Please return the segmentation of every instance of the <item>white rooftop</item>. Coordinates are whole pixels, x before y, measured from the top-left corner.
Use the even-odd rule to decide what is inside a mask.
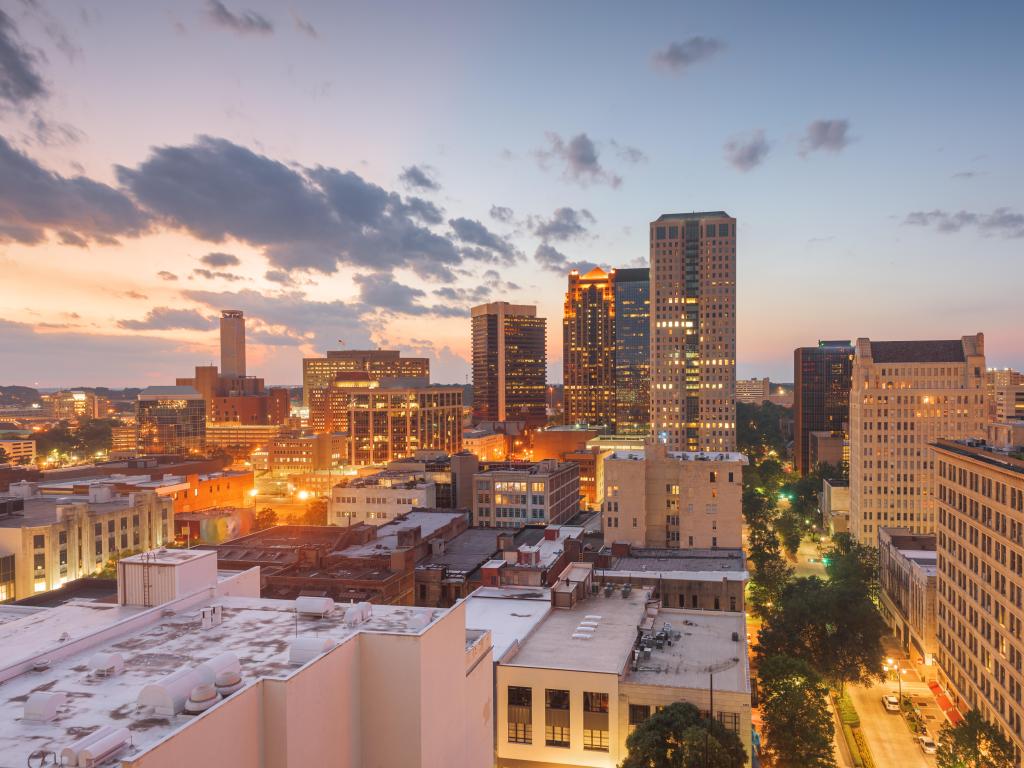
[[[666,453],[668,458],[683,461],[732,462],[748,464],[748,459],[745,454],[737,452],[714,451],[700,452],[670,452]],[[646,457],[643,448],[634,450],[616,450],[605,460],[621,460],[644,461]]]
[[[420,511],[414,509],[400,518],[377,527],[376,537],[364,544],[350,546],[343,550],[344,556],[355,557],[377,554],[398,548],[398,531],[420,527],[421,537],[425,539],[457,518],[466,516],[464,512]]]
[[[512,587],[480,587],[465,600],[467,630],[489,630],[492,636],[493,658],[498,662],[517,642],[522,643],[538,624],[551,610],[549,589],[543,588]]]

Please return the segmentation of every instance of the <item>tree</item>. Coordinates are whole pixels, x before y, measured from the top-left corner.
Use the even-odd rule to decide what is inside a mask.
[[[780,602],[783,593],[793,574],[793,569],[779,556],[765,560],[751,575],[748,598],[752,612],[763,619],[767,618]]]
[[[302,518],[303,525],[323,526],[327,525],[327,521],[328,505],[326,500],[322,499],[316,499],[308,503]]]
[[[621,763],[621,768],[739,768],[746,765],[746,752],[739,737],[716,720],[712,722],[709,736],[707,718],[702,717],[698,709],[690,703],[678,702],[669,705],[646,720],[627,738],[628,757]]]
[[[806,661],[780,655],[767,658],[758,668],[761,707],[764,720],[765,746],[761,753],[774,768],[835,768],[836,764],[833,749],[834,728],[831,716],[825,704],[826,688],[819,677]]]
[[[878,548],[859,543],[850,533],[840,533],[833,537],[832,546],[823,556],[827,572],[832,583],[837,584],[844,584],[854,589],[862,589],[871,601],[877,602],[880,590],[878,570]]]
[[[275,510],[269,507],[265,507],[256,514],[254,521],[254,526],[256,531],[260,531],[277,525],[278,521],[278,516]]]
[[[956,726],[946,723],[941,729],[938,740],[937,763],[938,768],[1012,768],[1015,764],[1012,744],[995,725],[984,720],[977,709],[968,712],[961,723]]]
[[[8,463],[9,460],[7,452],[4,448],[0,447],[0,464]]]

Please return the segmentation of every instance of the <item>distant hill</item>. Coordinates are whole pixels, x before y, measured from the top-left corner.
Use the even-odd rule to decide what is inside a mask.
[[[40,393],[35,389],[30,387],[14,385],[8,386],[0,386],[0,406],[13,407],[30,407],[33,403],[40,402]]]

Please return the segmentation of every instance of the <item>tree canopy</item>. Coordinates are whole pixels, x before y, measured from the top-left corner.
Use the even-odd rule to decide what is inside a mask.
[[[764,722],[765,747],[762,753],[774,768],[835,768],[836,764],[833,749],[833,722],[825,703],[826,689],[820,678],[807,662],[782,655],[767,658],[759,667],[760,698]]]
[[[626,740],[628,755],[620,768],[731,768],[742,768],[746,763],[746,752],[739,736],[716,721],[711,724],[710,737],[708,733],[709,722],[692,703],[677,702],[654,714],[638,727]]]
[[[955,727],[948,723],[943,726],[939,734],[936,760],[938,768],[1011,768],[1015,765],[1012,742],[1001,733],[998,727],[985,721],[978,710],[970,710],[964,717],[963,721]]]

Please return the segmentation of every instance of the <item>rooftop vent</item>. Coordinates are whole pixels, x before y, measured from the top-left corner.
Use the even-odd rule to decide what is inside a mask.
[[[107,736],[112,734],[119,729],[113,726],[103,726],[98,728],[91,733],[84,736],[74,742],[61,750],[60,755],[61,765],[74,766],[78,764],[80,752],[89,745]]]
[[[40,723],[47,722],[55,718],[59,708],[65,704],[67,695],[63,692],[38,691],[29,695],[24,706],[23,720]]]
[[[332,650],[335,646],[335,642],[328,638],[304,637],[297,637],[289,645],[289,663],[293,665],[303,665],[319,656]]]
[[[295,599],[295,609],[297,613],[305,615],[315,615],[322,618],[332,613],[335,607],[334,601],[328,597],[302,596]]]
[[[128,730],[124,728],[116,728],[112,732],[89,743],[79,751],[77,765],[83,768],[92,768],[115,754],[129,743],[130,735]]]
[[[356,626],[369,620],[372,616],[372,607],[370,603],[366,602],[361,602],[351,606],[346,611],[344,619],[347,626],[352,627]]]
[[[414,629],[423,629],[431,623],[433,616],[432,611],[416,612],[411,618],[409,624]]]
[[[124,664],[123,656],[118,653],[98,652],[91,657],[89,665],[94,675],[98,677],[110,677],[119,673],[123,670]]]
[[[240,690],[243,686],[243,682],[239,673],[233,670],[226,670],[217,674],[215,680],[215,684],[217,691],[222,697],[226,697]]]
[[[201,683],[193,688],[184,707],[185,714],[199,714],[209,709],[217,703],[221,698],[221,696],[214,685],[207,683]]]
[[[592,635],[588,633],[581,632],[577,632],[572,635],[572,639],[583,640],[587,640],[591,639]]]

